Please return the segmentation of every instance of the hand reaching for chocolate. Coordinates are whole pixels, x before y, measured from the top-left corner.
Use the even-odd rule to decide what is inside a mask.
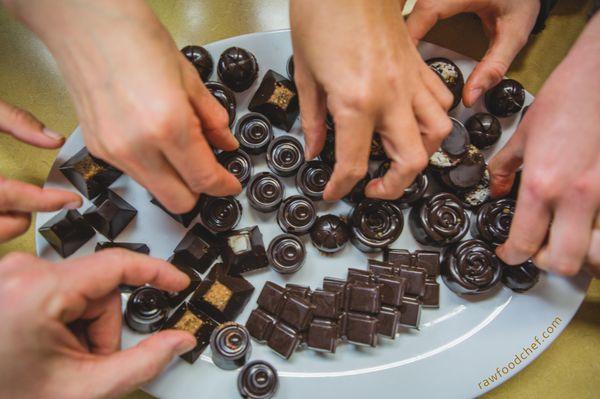
[[[448,18],[460,13],[475,12],[481,19],[485,30],[490,39],[490,45],[485,55],[467,80],[463,90],[463,102],[468,107],[472,106],[481,95],[501,81],[518,52],[524,47],[533,28],[540,9],[540,1],[506,0],[419,0],[407,21],[408,31],[415,41],[421,40],[438,20]]]
[[[373,133],[379,132],[385,152],[391,161],[389,170],[383,177],[374,179],[366,187],[367,196],[388,199],[399,198],[421,170],[427,165],[428,159],[451,129],[451,123],[446,113],[452,103],[453,98],[440,79],[424,62],[409,37],[402,16],[402,2],[395,0],[381,0],[376,2],[361,0],[337,0],[333,1],[293,0],[290,5],[290,15],[294,53],[294,77],[299,93],[302,126],[305,134],[307,160],[317,156],[325,144],[327,109],[331,112],[335,125],[335,164],[333,173],[323,195],[326,200],[341,199],[366,174]]]
[[[177,291],[184,289],[190,282],[188,277],[169,263],[122,249],[107,249],[92,255],[54,264],[23,253],[11,253],[0,260],[0,310],[4,325],[0,332],[3,360],[0,364],[0,397],[7,398],[102,398],[119,397],[155,377],[173,358],[194,348],[196,339],[188,332],[172,330],[158,332],[134,347],[121,351],[120,344],[122,317],[118,284],[142,285],[147,283],[164,290]]]
[[[201,193],[220,196],[236,194],[241,191],[240,183],[217,162],[210,145],[226,150],[234,150],[239,146],[228,127],[228,114],[202,83],[198,72],[177,49],[171,37],[143,0],[131,0],[126,2],[113,1],[100,3],[93,1],[55,3],[50,1],[31,3],[17,1],[6,2],[9,9],[41,38],[56,58],[74,100],[87,147],[93,155],[107,162],[128,174],[145,187],[167,208],[174,213],[184,213],[192,209]]]
[[[39,211],[46,212],[59,210],[63,208],[70,209],[75,209],[81,206],[82,200],[77,194],[68,191],[48,188],[43,189],[36,186],[18,181],[5,179],[0,175],[0,244],[24,233],[30,225],[31,213]],[[52,149],[60,147],[65,142],[63,137],[47,128],[30,113],[0,100],[0,131],[8,133],[19,140],[37,147]]]

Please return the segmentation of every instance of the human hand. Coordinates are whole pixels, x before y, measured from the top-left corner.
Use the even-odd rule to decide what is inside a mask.
[[[172,330],[156,333],[132,348],[120,351],[121,325],[122,321],[119,284],[143,285],[147,283],[164,290],[177,291],[184,289],[189,283],[188,277],[166,262],[122,249],[109,249],[86,257],[53,263],[22,253],[11,253],[0,260],[0,312],[3,318],[3,327],[0,331],[0,398],[96,398],[119,397],[157,376],[173,357],[191,350],[195,345],[195,338],[187,332]]]
[[[31,213],[39,211],[44,212],[55,211],[63,208],[75,209],[81,206],[82,201],[80,196],[69,191],[54,189],[43,189],[33,185],[17,181],[5,179],[0,175],[0,244],[24,233],[30,225]],[[30,113],[0,100],[0,131],[11,135],[18,140],[43,148],[58,148],[65,142],[63,137],[47,128]]]
[[[87,146],[91,153],[125,172],[149,190],[166,208],[175,213],[185,213],[194,207],[200,192],[217,196],[241,193],[241,184],[217,162],[209,143],[223,150],[234,150],[239,146],[228,126],[228,114],[202,84],[197,72],[178,50],[170,36],[144,0],[56,2],[49,0],[31,2],[14,1],[11,10],[43,40],[56,59],[71,92]]]
[[[600,222],[598,215],[600,204],[600,118],[600,79],[597,72],[600,65],[600,42],[596,39],[600,33],[600,15],[597,15],[590,23],[569,54],[545,83],[516,132],[505,146],[490,162],[492,196],[499,196],[508,192],[513,183],[516,169],[524,165],[516,210],[507,242],[498,248],[497,253],[507,264],[518,264],[533,256],[535,264],[544,269],[567,275],[576,274],[585,262],[595,275],[600,273]]]
[[[302,125],[305,135],[307,160],[314,158],[323,147],[326,135],[325,118],[328,109],[332,114],[336,129],[335,168],[323,195],[326,200],[341,199],[367,172],[371,139],[374,131],[380,132],[385,152],[392,162],[390,168],[384,177],[372,180],[365,189],[368,196],[395,200],[427,164],[429,158],[452,128],[447,113],[453,97],[436,74],[427,67],[407,34],[402,14],[402,4],[396,0],[380,0],[375,3],[365,0],[292,0],[290,6],[295,71],[294,77],[299,93]]]
[[[540,8],[540,1],[506,0],[419,0],[407,21],[409,33],[415,41],[421,40],[439,19],[445,19],[460,13],[471,12],[476,14],[481,18],[484,29],[490,40],[490,44],[487,52],[468,78],[463,90],[463,102],[467,107],[471,107],[483,93],[500,82],[519,51],[524,47],[535,24]]]

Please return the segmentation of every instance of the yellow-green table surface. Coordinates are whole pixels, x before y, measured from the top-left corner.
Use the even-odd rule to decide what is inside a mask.
[[[571,323],[553,345],[528,367],[486,396],[490,398],[600,398],[600,283],[594,280],[584,302]],[[43,45],[28,31],[0,9],[0,98],[30,110],[54,130],[68,134],[73,131],[77,123],[74,109],[55,63]],[[232,36],[253,32],[289,28],[287,0],[155,0],[150,3],[179,46],[206,43]],[[582,0],[561,0],[548,22],[546,30],[528,44],[512,66],[509,75],[523,83],[526,88],[535,94],[552,71],[564,56],[584,26],[591,1]],[[39,150],[17,142],[5,135],[0,135],[0,175],[42,185],[56,155],[55,151]],[[428,36],[427,40],[478,59],[483,55],[487,47],[487,40],[483,34],[479,21],[472,15],[462,15],[440,23]],[[34,232],[32,228],[23,236],[0,246],[0,256],[15,250],[34,252]],[[149,397],[140,391],[130,395],[127,399],[141,399]],[[523,315],[525,323],[528,315]],[[215,396],[207,393],[206,397]]]

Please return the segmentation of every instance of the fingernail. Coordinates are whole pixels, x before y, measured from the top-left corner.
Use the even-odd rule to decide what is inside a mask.
[[[196,344],[195,338],[193,341],[189,339],[186,339],[182,341],[177,345],[176,350],[177,356],[183,355],[184,354],[190,351],[195,348]]]
[[[63,140],[64,138],[62,135],[50,129],[45,127],[43,130],[43,133],[48,137],[54,140]]]
[[[82,204],[81,201],[75,201],[73,202],[67,203],[64,207],[64,209],[70,210],[74,210],[79,208]]]

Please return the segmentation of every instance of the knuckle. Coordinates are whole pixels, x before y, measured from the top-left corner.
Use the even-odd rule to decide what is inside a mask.
[[[406,164],[407,171],[411,173],[415,173],[415,174],[420,172],[428,165],[429,159],[425,151],[414,151],[408,158]]]
[[[376,99],[370,88],[365,88],[363,89],[355,90],[345,96],[330,108],[334,114],[343,114],[344,112],[355,113],[355,112],[362,113],[371,113],[374,109],[376,105]]]
[[[437,124],[432,133],[432,135],[436,138],[440,139],[444,139],[451,132],[452,128],[452,123],[450,119],[448,118],[444,118],[442,119],[438,119]]]
[[[10,113],[9,120],[15,125],[20,125],[26,123],[28,123],[35,119],[32,114],[28,111],[17,107],[13,107]]]
[[[366,175],[368,168],[369,167],[365,164],[366,165],[358,164],[354,164],[342,169],[345,178],[353,181],[357,181],[361,179]]]
[[[508,251],[516,252],[520,256],[525,256],[529,257],[533,255],[537,252],[539,248],[537,244],[533,242],[526,239],[520,239],[518,240],[513,240],[506,243],[506,246]]]
[[[527,182],[524,182],[524,189],[535,199],[546,201],[554,200],[562,192],[561,188],[557,182],[558,180],[553,177],[552,174],[548,173],[542,169],[537,172],[535,172]]]
[[[189,187],[193,192],[198,193],[209,191],[219,186],[220,180],[218,173],[203,173],[195,176],[191,179],[189,183]]]
[[[557,273],[566,276],[572,276],[578,273],[580,266],[579,264],[571,259],[557,259],[552,266],[552,270]]]

